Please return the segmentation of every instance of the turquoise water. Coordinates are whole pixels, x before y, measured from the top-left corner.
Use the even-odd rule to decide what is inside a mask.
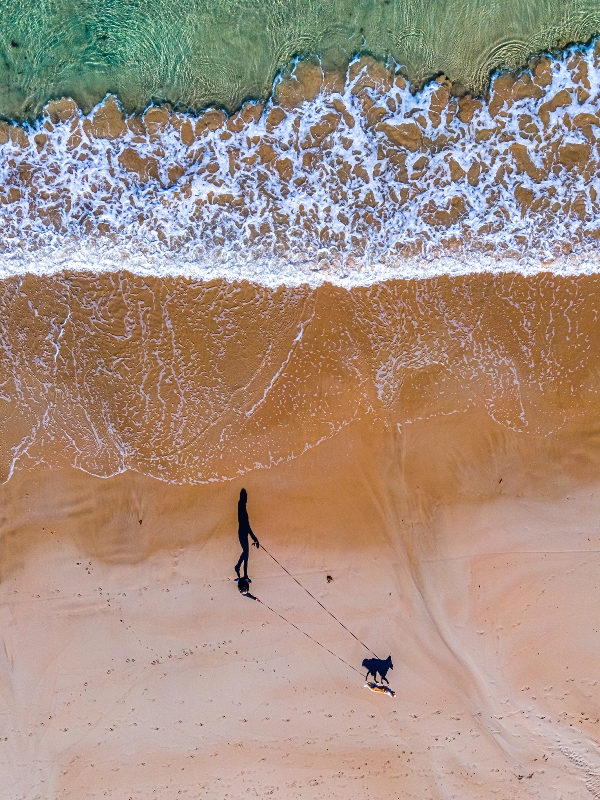
[[[484,0],[281,0],[272,3],[261,0],[78,0],[6,0],[0,10],[0,116],[19,120],[36,117],[48,99],[71,95],[86,112],[109,92],[117,94],[128,111],[141,110],[154,100],[167,101],[180,108],[199,109],[213,103],[233,110],[246,98],[268,96],[275,75],[298,56],[319,55],[328,67],[342,66],[356,52],[367,51],[382,59],[390,55],[404,66],[414,85],[441,71],[463,88],[484,89],[491,69],[522,64],[531,53],[565,46],[569,42],[586,40],[600,31],[600,2],[596,0]]]

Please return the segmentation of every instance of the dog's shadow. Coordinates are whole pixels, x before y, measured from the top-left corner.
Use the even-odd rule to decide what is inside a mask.
[[[375,682],[377,683],[377,675],[380,674],[380,683],[384,682],[389,685],[389,682],[386,677],[389,670],[393,668],[391,654],[387,659],[369,658],[363,660],[362,665],[368,671],[365,678],[368,682],[369,675],[372,675]]]

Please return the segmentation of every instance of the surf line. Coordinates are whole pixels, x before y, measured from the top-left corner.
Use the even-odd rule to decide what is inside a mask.
[[[342,622],[331,612],[305,587],[262,545],[261,546],[262,550],[282,569],[331,617],[372,655],[379,660],[379,657]]]

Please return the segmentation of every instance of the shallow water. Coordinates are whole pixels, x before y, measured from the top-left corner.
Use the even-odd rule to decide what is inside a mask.
[[[343,66],[356,52],[369,52],[383,59],[392,55],[416,83],[441,71],[460,87],[484,90],[492,69],[523,65],[530,55],[585,40],[600,32],[600,7],[597,0],[483,2],[479,0],[312,0],[308,3],[288,0],[266,3],[249,0],[193,0],[183,3],[178,0],[106,1],[58,0],[52,4],[8,0],[0,10],[0,116],[16,119],[36,117],[49,99],[69,95],[87,112],[109,92],[118,95],[128,111],[142,111],[152,100],[166,100],[181,107],[199,109],[211,103],[235,110],[245,98],[267,97],[276,74],[298,56],[321,56],[326,67]]]
[[[555,463],[569,462],[572,444],[561,449],[562,436],[585,439],[595,428],[599,367],[597,304],[600,293],[598,276],[563,278],[547,273],[527,278],[516,275],[486,275],[390,282],[349,290],[331,286],[270,289],[247,283],[196,282],[178,278],[144,278],[124,272],[93,276],[68,273],[46,278],[28,276],[3,282],[1,298],[2,430],[1,476],[5,480],[14,469],[41,465],[76,466],[95,475],[108,476],[130,469],[169,482],[194,484],[221,481],[298,458],[358,420],[371,419],[385,424],[391,437],[420,420],[435,419],[452,428],[452,418],[475,409],[501,430],[540,437]]]

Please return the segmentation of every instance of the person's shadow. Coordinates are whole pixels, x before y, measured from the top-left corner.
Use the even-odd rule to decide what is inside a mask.
[[[384,682],[389,685],[389,682],[386,677],[389,670],[394,668],[390,654],[387,659],[371,658],[367,658],[363,660],[362,665],[368,671],[365,678],[368,682],[369,675],[372,675],[375,683],[377,683],[377,674],[380,674],[380,683]]]

